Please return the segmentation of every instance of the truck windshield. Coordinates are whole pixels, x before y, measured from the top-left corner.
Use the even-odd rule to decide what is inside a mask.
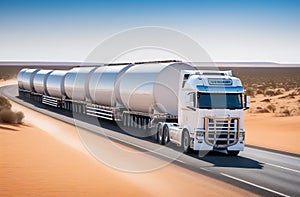
[[[198,108],[203,109],[241,109],[243,108],[242,101],[242,94],[238,93],[199,93],[198,92],[197,97]]]

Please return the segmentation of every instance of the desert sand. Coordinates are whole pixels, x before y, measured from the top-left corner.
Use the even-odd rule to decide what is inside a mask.
[[[160,195],[177,196],[197,194],[197,195],[214,196],[252,196],[250,192],[241,189],[219,181],[171,164],[161,169],[145,173],[127,173],[115,170],[103,164],[88,154],[82,144],[74,126],[65,123],[34,111],[12,102],[13,108],[24,112],[25,116],[24,124],[16,125],[0,124],[0,196],[51,196],[55,195],[64,196],[155,196]]]
[[[300,116],[281,117],[277,117],[270,113],[258,114],[246,113],[245,118],[246,140],[246,144],[282,151],[298,154],[300,154],[300,147],[299,143],[300,135]]]
[[[252,145],[282,151],[300,154],[300,148],[298,140],[300,139],[300,93],[299,89],[291,89],[293,90],[286,91],[281,94],[274,96],[265,96],[261,94],[255,95],[255,97],[251,98],[251,105],[250,109],[245,114],[246,143]]]

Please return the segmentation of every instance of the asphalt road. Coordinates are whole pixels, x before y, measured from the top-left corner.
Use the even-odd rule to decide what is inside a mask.
[[[162,161],[159,165],[163,165],[172,162],[177,165],[191,170],[198,173],[223,181],[242,188],[263,196],[300,196],[300,159],[299,155],[282,154],[277,152],[248,147],[236,157],[231,157],[221,153],[212,153],[200,158],[196,152],[188,154],[181,154],[178,147],[163,147],[153,142],[151,138],[142,138],[127,134],[120,129],[117,124],[109,121],[101,121],[101,123],[96,123],[83,116],[75,115],[78,120],[75,121],[78,128],[85,128],[78,131],[80,135],[90,152],[95,156],[106,153],[112,157],[106,160],[102,158],[107,165],[123,157],[129,158],[127,154],[118,154],[118,159],[111,154],[106,152],[105,145],[107,141],[103,141],[103,136],[111,142],[117,142],[131,149],[135,149],[151,156],[151,157],[145,157],[140,154],[135,154],[134,157],[141,157],[140,161],[154,168],[150,160],[152,156]],[[15,85],[1,87],[0,94],[4,95],[12,100],[32,109],[48,115],[65,122],[74,124],[73,114],[66,111],[63,111],[37,103],[31,103],[18,98],[17,86]],[[134,166],[129,163],[125,168],[125,171],[145,171],[138,165]],[[119,166],[115,165],[114,168],[119,169],[124,168],[124,166]],[[97,153],[96,150],[102,150]],[[102,124],[100,128],[98,124]]]

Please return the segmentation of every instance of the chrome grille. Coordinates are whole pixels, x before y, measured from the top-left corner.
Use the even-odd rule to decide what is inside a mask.
[[[240,119],[238,118],[225,118],[219,119],[221,118],[216,118],[206,117],[205,120],[205,140],[207,144],[211,145],[211,146],[224,148],[228,146],[233,145],[237,143],[239,138],[239,132],[240,128],[239,123]]]

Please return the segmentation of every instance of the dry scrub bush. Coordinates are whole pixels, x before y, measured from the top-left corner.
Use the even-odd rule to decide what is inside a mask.
[[[276,114],[276,116],[281,117],[296,116],[300,115],[300,111],[298,107],[298,109],[296,108],[289,109],[286,107],[282,108],[282,106],[280,112]]]
[[[267,103],[271,102],[271,99],[265,98],[267,99],[263,99],[262,101],[259,102],[267,102]]]
[[[285,110],[284,109],[282,113],[286,116],[291,116],[290,110],[286,109]]]
[[[24,114],[21,112],[14,112],[10,109],[7,109],[5,108],[0,111],[0,122],[7,123],[22,123],[23,117],[24,119]]]
[[[275,96],[275,91],[270,89],[267,89],[264,93],[265,96]]]
[[[257,89],[256,94],[264,94],[264,90],[260,89]]]
[[[268,109],[264,108],[257,110],[256,113],[270,113],[270,111]]]
[[[257,107],[256,109],[256,113],[270,113],[270,111],[268,109],[260,107]]]
[[[23,112],[13,112],[11,109],[11,105],[9,101],[4,97],[0,95],[0,123],[22,123],[24,116]]]
[[[250,87],[248,88],[246,88],[246,93],[248,96],[255,97],[255,93],[256,94],[254,89]]]
[[[264,95],[265,96],[275,96],[284,94],[285,90],[283,88],[279,88],[277,89],[269,89],[265,90]]]
[[[9,101],[4,97],[0,95],[0,111],[5,108],[8,109],[10,109],[12,107]]]
[[[266,107],[269,111],[274,113],[276,110],[276,106],[273,104],[268,104],[270,105],[266,105],[268,106]]]
[[[285,90],[284,88],[278,88],[275,92],[275,96],[284,94]]]

